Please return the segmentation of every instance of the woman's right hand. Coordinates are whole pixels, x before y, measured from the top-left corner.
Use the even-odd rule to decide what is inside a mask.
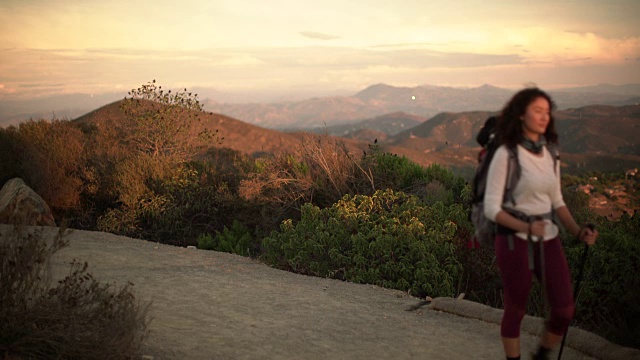
[[[547,224],[545,221],[539,220],[537,220],[530,223],[529,228],[529,234],[535,237],[543,237],[545,234],[545,228]]]
[[[578,238],[590,246],[594,244],[595,243],[598,236],[598,232],[595,228],[587,226],[587,227],[581,229],[578,235]]]

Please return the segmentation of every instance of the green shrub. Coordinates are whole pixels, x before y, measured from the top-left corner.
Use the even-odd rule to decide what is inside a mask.
[[[562,192],[565,203],[578,224],[592,223],[598,220],[599,217],[590,209],[589,205],[590,197],[583,192],[570,190],[565,187]]]
[[[64,228],[52,239],[47,238],[40,229],[27,232],[23,227],[0,228],[0,319],[0,356],[10,358],[41,359],[128,359],[136,357],[147,332],[149,306],[136,300],[132,292],[132,283],[116,289],[108,284],[101,284],[87,272],[87,263],[72,262],[68,275],[52,287],[48,280],[50,276],[50,259],[60,249],[68,245],[64,238]]]
[[[364,157],[362,166],[370,170],[375,183],[376,189],[385,189],[390,188],[405,192],[411,191],[418,181],[423,181],[425,177],[425,172],[424,168],[405,157],[394,154],[378,151],[374,151],[369,155]]]
[[[425,168],[425,174],[426,182],[429,183],[435,181],[440,182],[447,189],[451,190],[456,201],[464,200],[463,197],[463,192],[467,186],[467,181],[462,177],[455,174],[447,168],[437,164],[433,164]]]
[[[245,206],[220,178],[215,172],[208,172],[206,165],[191,163],[177,166],[162,177],[142,177],[137,180],[145,179],[139,192],[129,191],[128,194],[135,194],[136,202],[122,202],[122,206],[109,209],[98,219],[98,228],[103,231],[179,246],[196,245],[198,235],[205,233],[212,233],[231,223],[234,217],[245,213]],[[205,173],[200,173],[197,168],[204,169]],[[130,188],[137,189],[131,184]]]
[[[467,184],[464,178],[456,175],[450,170],[437,164],[433,164],[425,168],[403,156],[383,152],[376,148],[369,154],[365,155],[361,162],[363,168],[367,169],[377,190],[383,190],[389,188],[418,196],[423,199],[433,202],[441,199],[447,202],[460,201],[462,191]],[[437,193],[434,198],[433,192]]]
[[[564,187],[571,187],[580,185],[584,184],[588,182],[586,179],[581,178],[581,177],[569,174],[562,174],[562,183]]]
[[[254,246],[254,244],[251,233],[243,224],[236,220],[234,220],[230,229],[225,226],[221,232],[217,231],[215,236],[211,236],[210,234],[201,234],[197,240],[197,246],[199,249],[220,251],[246,256],[250,256]]]
[[[503,308],[502,282],[495,257],[494,249],[490,247],[484,247],[472,249],[468,247],[468,242],[472,235],[465,238],[460,238],[456,243],[456,256],[462,267],[458,288],[460,293],[464,292],[466,299],[494,307],[499,308]]]
[[[346,195],[371,195],[378,190],[392,189],[416,195],[430,203],[441,201],[450,204],[459,200],[466,183],[464,179],[455,175],[450,171],[437,165],[424,168],[406,158],[383,152],[376,146],[371,146],[371,151],[360,157],[350,152],[342,142],[323,136],[318,137],[306,136],[299,147],[290,153],[280,154],[256,161],[255,172],[242,181],[238,193],[254,207],[262,209],[261,228],[273,230],[285,219],[299,220],[300,216],[300,207],[307,202],[322,208],[330,206]]]
[[[282,223],[280,232],[275,231],[263,240],[263,260],[277,267],[304,274],[341,279],[358,283],[367,283],[407,291],[416,296],[453,296],[461,268],[455,257],[453,240],[458,226],[450,218],[456,218],[463,212],[460,206],[445,207],[441,202],[429,207],[421,203],[417,197],[389,190],[376,192],[371,196],[346,196],[329,208],[322,209],[307,203],[302,208],[301,220],[295,225],[290,219]]]
[[[640,348],[640,283],[640,241],[640,217],[624,215],[617,221],[613,222],[601,217],[596,224],[599,235],[598,241],[594,246],[590,247],[576,310],[576,319],[580,325],[624,345]],[[565,239],[565,250],[573,277],[576,278],[582,256],[584,245],[573,240]]]
[[[418,196],[428,205],[433,205],[436,203],[440,202],[446,205],[451,205],[454,203],[454,199],[453,192],[445,187],[441,182],[435,180],[428,183],[421,189],[413,192]]]

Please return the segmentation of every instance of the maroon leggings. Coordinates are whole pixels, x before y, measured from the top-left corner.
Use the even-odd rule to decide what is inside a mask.
[[[529,270],[528,259],[528,242],[513,235],[514,250],[509,250],[507,235],[496,235],[495,249],[504,289],[504,312],[501,325],[501,337],[516,338],[520,336],[520,325],[526,311],[527,300],[531,289],[533,272],[540,281],[541,276],[539,243],[534,243],[534,272]],[[557,335],[563,335],[572,320],[574,313],[574,303],[572,291],[570,274],[564,253],[558,237],[544,242],[544,256],[546,287],[544,291],[551,309],[550,316],[546,323],[546,330]]]

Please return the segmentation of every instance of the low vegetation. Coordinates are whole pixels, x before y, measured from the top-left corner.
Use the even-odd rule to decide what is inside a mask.
[[[56,284],[51,284],[50,259],[57,251],[66,246],[64,226],[53,238],[49,238],[40,230],[29,230],[16,226],[5,226],[0,237],[0,319],[0,358],[48,359],[60,358],[69,359],[129,359],[139,355],[138,351],[146,335],[149,305],[140,303],[132,293],[132,283],[119,287],[100,283],[87,270],[87,263],[72,262],[68,275]]]
[[[302,218],[294,225],[291,220],[283,221],[280,231],[275,231],[263,240],[263,260],[274,266],[304,274],[341,279],[357,283],[367,283],[406,291],[417,296],[454,296],[456,291],[456,280],[462,271],[462,266],[455,257],[456,223],[465,217],[462,206],[446,206],[439,202],[429,207],[416,197],[387,190],[378,191],[371,196],[361,195],[352,196],[347,195],[330,207],[321,209],[311,204],[305,204],[302,208]]]
[[[379,285],[407,291],[416,296],[456,296],[464,291],[466,298],[496,307],[502,307],[502,289],[491,249],[467,249],[472,230],[467,215],[470,190],[467,180],[440,165],[419,166],[406,158],[383,152],[375,144],[365,153],[353,154],[338,140],[324,136],[307,136],[296,150],[254,158],[220,146],[216,139],[208,150],[187,146],[189,153],[173,152],[171,141],[162,148],[149,147],[137,137],[145,132],[123,128],[65,121],[32,121],[0,130],[0,182],[19,175],[50,204],[58,221],[65,217],[74,228],[105,231],[168,244],[230,252],[258,258],[277,267],[306,274]],[[564,176],[565,201],[581,223],[593,222],[601,233],[600,242],[591,249],[576,314],[577,324],[619,343],[640,348],[640,310],[636,304],[640,294],[638,283],[640,218],[625,213],[614,222],[589,210],[589,195],[575,191],[579,186],[591,184],[597,194],[623,184],[633,209],[640,186],[638,177],[589,174],[581,176]],[[575,278],[583,247],[565,235],[565,250]],[[131,126],[140,127],[160,113],[129,110]],[[152,98],[138,99],[143,102],[167,95],[153,85],[139,90]],[[175,136],[200,133],[195,128],[182,133],[182,122],[167,122],[166,127],[177,126]],[[532,297],[528,313],[541,315],[544,304]],[[88,278],[82,286],[102,290]],[[186,100],[191,96],[186,90],[178,95]],[[194,99],[191,111],[200,111]],[[176,118],[165,114],[164,121]],[[74,281],[85,276],[80,271]],[[138,104],[135,98],[127,106]]]

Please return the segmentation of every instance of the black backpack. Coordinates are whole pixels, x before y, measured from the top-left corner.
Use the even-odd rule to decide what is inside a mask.
[[[472,248],[483,246],[493,247],[494,242],[498,227],[496,223],[486,218],[484,210],[484,198],[486,187],[486,183],[489,167],[495,153],[499,147],[496,124],[497,119],[493,116],[486,120],[484,125],[476,138],[477,142],[483,147],[478,156],[478,164],[475,175],[472,182],[472,197],[469,217],[474,226],[474,236],[469,245]],[[505,184],[505,189],[502,203],[511,202],[515,204],[513,196],[513,191],[521,175],[521,168],[518,160],[517,147],[508,147],[507,149],[509,154],[508,158],[507,177]],[[554,161],[554,173],[556,170],[556,165],[559,158],[558,148],[552,144],[546,144],[547,148],[552,154]]]

